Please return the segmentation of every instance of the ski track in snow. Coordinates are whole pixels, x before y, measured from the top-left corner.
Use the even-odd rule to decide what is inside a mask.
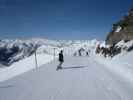
[[[108,69],[103,65],[98,63],[94,58],[88,57],[71,57],[67,56],[69,57],[65,57],[65,62],[63,65],[64,69],[56,71],[56,66],[57,68],[58,63],[57,61],[53,61],[52,63],[44,65],[36,70],[35,69],[18,76],[15,77],[11,79],[0,83],[0,100],[133,100],[133,94],[132,96],[133,90],[133,86],[121,77],[117,75]]]

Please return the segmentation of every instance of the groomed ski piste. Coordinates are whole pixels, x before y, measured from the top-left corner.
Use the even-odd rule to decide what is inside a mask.
[[[69,55],[65,54],[64,58],[63,69],[57,71],[56,69],[59,63],[57,57],[53,57],[52,55],[44,54],[37,54],[38,63],[38,67],[36,69],[34,55],[31,56],[20,61],[15,63],[9,67],[4,68],[6,67],[0,69],[0,100],[133,100],[133,64],[132,59],[133,55],[133,51],[129,52],[124,52],[118,55],[111,59],[112,58],[104,58],[103,56],[97,55],[92,51],[92,53],[88,56],[77,56]],[[70,46],[67,52],[69,52],[69,49],[72,50],[72,46],[71,48]]]

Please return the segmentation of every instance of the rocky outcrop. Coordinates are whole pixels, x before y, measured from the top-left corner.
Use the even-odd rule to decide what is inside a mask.
[[[38,46],[30,43],[19,43],[17,44],[12,42],[8,43],[1,41],[0,44],[0,65],[7,66],[9,66],[13,63],[25,58],[25,57],[29,57],[30,56],[34,53],[37,47]]]
[[[129,10],[128,15],[124,16],[120,21],[114,24],[113,25],[112,31],[109,33],[106,39],[106,44],[115,44],[122,40],[126,41],[133,40],[133,8]]]

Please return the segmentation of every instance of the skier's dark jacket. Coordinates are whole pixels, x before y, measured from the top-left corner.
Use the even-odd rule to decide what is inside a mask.
[[[64,62],[64,58],[62,53],[59,53],[59,60],[60,62]]]

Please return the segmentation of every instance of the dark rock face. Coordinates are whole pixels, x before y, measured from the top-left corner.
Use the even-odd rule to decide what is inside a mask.
[[[106,39],[106,44],[115,44],[122,40],[127,41],[132,40],[133,38],[133,8],[129,10],[128,15],[123,17],[123,19],[122,19],[118,22],[114,24],[112,30],[108,35]]]
[[[25,57],[29,57],[30,56],[34,53],[38,46],[30,43],[26,43],[28,44],[24,43],[14,44],[10,42],[11,43],[7,43],[1,42],[0,43],[2,46],[0,46],[0,64],[4,65],[5,66],[9,66],[13,63],[25,58]]]
[[[0,61],[2,64],[8,66],[6,65],[10,65],[10,58],[17,54],[18,54],[19,50],[19,48],[17,47],[13,47],[9,49],[7,48],[0,48]]]

